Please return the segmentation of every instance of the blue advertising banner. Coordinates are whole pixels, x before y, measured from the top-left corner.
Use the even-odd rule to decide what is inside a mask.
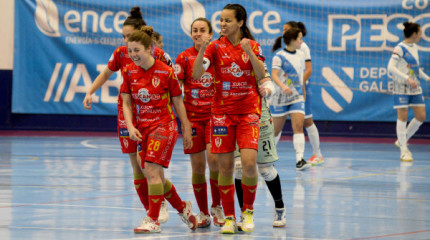
[[[103,70],[116,47],[123,45],[122,36],[122,24],[135,4],[141,7],[145,21],[163,36],[164,49],[174,60],[179,53],[191,46],[190,29],[191,22],[197,17],[205,17],[211,20],[215,38],[219,37],[220,28],[219,24],[220,12],[227,1],[191,0],[129,1],[109,0],[67,0],[63,1],[45,0],[21,0],[15,2],[15,43],[12,112],[36,114],[71,114],[116,115],[117,96],[122,79],[119,73],[113,75],[93,96],[93,109],[89,111],[83,108],[82,103],[86,92],[99,73]],[[393,109],[392,82],[386,68],[394,46],[403,39],[402,25],[403,21],[413,21],[422,25],[423,37],[419,44],[421,65],[426,73],[430,74],[430,18],[428,1],[402,0],[325,1],[315,0],[300,1],[296,0],[282,2],[277,0],[257,1],[253,2],[240,0],[236,2],[245,6],[248,13],[248,26],[265,53],[267,64],[270,70],[272,55],[271,48],[276,38],[282,34],[283,23],[290,21],[302,21],[306,26],[308,33],[304,40],[311,49],[313,72],[311,79],[313,115],[315,120],[361,121],[395,121],[397,112]],[[422,87],[426,105],[430,106],[430,84],[423,81]],[[426,115],[430,117],[430,111],[428,106]]]

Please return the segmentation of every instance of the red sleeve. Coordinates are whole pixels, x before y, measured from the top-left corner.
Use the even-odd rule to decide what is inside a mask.
[[[259,43],[258,42],[254,42],[254,44],[252,48],[253,52],[254,52],[258,59],[264,62],[265,61],[265,57],[264,57],[262,49]]]
[[[131,93],[129,76],[128,72],[129,74],[129,69],[126,67],[124,70],[124,74],[122,74],[123,79],[123,83],[121,85],[120,92],[122,93],[126,93],[130,94]]]
[[[178,80],[175,74],[174,74],[172,69],[169,70],[168,85],[168,90],[170,94],[171,98],[172,97],[178,96],[182,94],[182,90],[180,88]]]
[[[215,53],[215,44],[212,42],[210,42],[205,51],[204,56],[206,58],[209,60],[211,65],[213,65],[214,64],[213,59],[213,57]]]
[[[121,66],[120,59],[120,52],[121,54],[120,48],[117,48],[113,53],[110,58],[108,63],[108,67],[111,71],[115,72],[119,70],[120,70]]]
[[[179,54],[175,62],[175,64],[173,68],[174,70],[174,72],[179,80],[185,80],[185,69],[186,65],[184,64],[185,62],[185,56],[184,58],[183,53]]]

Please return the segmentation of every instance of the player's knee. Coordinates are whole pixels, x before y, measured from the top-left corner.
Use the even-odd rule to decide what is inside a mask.
[[[241,159],[240,157],[236,157],[235,159],[234,166],[234,174],[236,179],[242,179],[242,168]]]
[[[276,169],[275,169],[273,164],[271,163],[267,164],[258,164],[258,168],[261,175],[264,179],[266,181],[272,181],[277,177],[278,173]]]

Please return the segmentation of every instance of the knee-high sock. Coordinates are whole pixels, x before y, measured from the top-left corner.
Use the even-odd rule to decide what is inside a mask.
[[[207,190],[207,185],[206,181],[205,176],[204,174],[194,174],[193,172],[192,177],[192,183],[195,197],[200,211],[207,215],[209,215],[208,209]]]
[[[185,206],[178,194],[174,186],[170,181],[166,179],[164,186],[164,196],[166,200],[170,203],[172,207],[176,209],[179,213],[182,213]]]
[[[230,177],[219,174],[219,187],[221,198],[221,202],[223,207],[224,213],[226,217],[230,216],[235,217],[234,195],[235,190],[234,189],[234,184],[233,177]]]
[[[282,197],[282,190],[279,175],[277,175],[276,178],[271,181],[266,181],[267,186],[274,200],[275,204],[275,208],[282,208],[284,207],[284,203]]]
[[[248,209],[253,210],[253,205],[255,201],[257,187],[258,181],[258,176],[249,178],[245,176],[242,176],[242,180],[243,198],[243,204],[242,211]]]
[[[408,141],[416,132],[422,124],[423,122],[418,121],[416,118],[413,118],[409,123],[406,130],[406,141]]]
[[[277,145],[281,137],[282,133],[281,131],[277,136],[274,136],[274,140],[276,146]]]
[[[218,178],[219,172],[214,172],[210,171],[210,184],[212,199],[212,205],[210,206],[215,207],[221,205],[220,196],[218,184]]]
[[[148,189],[148,185],[146,176],[143,174],[134,174],[134,182],[135,188],[141,202],[146,210],[149,211]]]
[[[313,155],[317,156],[321,156],[320,148],[320,144],[319,133],[317,128],[315,124],[312,124],[310,127],[306,128],[306,130],[308,134],[309,140],[312,147],[313,153]]]
[[[158,220],[161,204],[164,198],[163,193],[163,185],[164,184],[161,183],[157,184],[151,184],[148,186],[149,196],[149,207],[148,216],[152,218],[154,220]]]
[[[296,162],[298,162],[302,159],[303,159],[304,152],[305,146],[305,141],[304,134],[302,133],[298,134],[294,134],[293,137],[293,143],[296,153]]]
[[[407,123],[400,120],[397,120],[396,126],[396,130],[397,138],[399,142],[400,147],[401,149],[405,149],[407,148],[406,141],[407,143],[406,132],[406,125]]]

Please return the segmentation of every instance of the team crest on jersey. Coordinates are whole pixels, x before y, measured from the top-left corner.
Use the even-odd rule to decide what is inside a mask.
[[[158,77],[154,76],[152,79],[152,84],[155,88],[159,86],[160,82],[160,79]]]
[[[225,125],[226,115],[222,115],[224,116],[218,118],[214,116],[212,117],[213,121],[213,124],[218,126],[221,125]]]
[[[247,53],[243,52],[241,58],[242,56],[242,60],[245,62],[243,63],[247,63],[249,60],[249,55]]]
[[[138,97],[142,102],[146,103],[150,101],[149,91],[145,88],[140,88],[142,89],[139,89],[138,93]]]
[[[222,143],[222,139],[220,137],[216,137],[218,138],[215,138],[215,145],[219,148],[220,147]]]
[[[207,88],[207,87],[211,86],[212,82],[212,78],[213,79],[211,74],[207,72],[206,72],[201,76],[200,81],[201,79],[201,84],[202,86]]]
[[[127,139],[123,139],[123,141],[125,148],[128,148],[128,143]]]
[[[174,72],[177,76],[181,71],[181,66],[178,64],[174,64],[173,67]]]

